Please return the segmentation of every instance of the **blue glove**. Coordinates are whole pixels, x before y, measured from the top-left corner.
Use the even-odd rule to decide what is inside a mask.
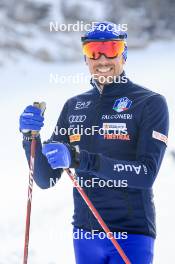
[[[76,149],[75,147],[71,146],[68,144],[58,142],[56,143],[48,143],[43,145],[42,152],[46,157],[47,158],[50,165],[51,165],[52,169],[65,168],[70,168],[68,167],[75,168],[77,167],[79,163],[78,158],[79,153]]]
[[[43,118],[41,109],[38,108],[34,106],[29,105],[31,106],[27,106],[24,111],[20,117],[19,123],[20,129],[21,132],[25,134],[26,133],[30,133],[32,131],[40,131],[44,124],[44,116]]]

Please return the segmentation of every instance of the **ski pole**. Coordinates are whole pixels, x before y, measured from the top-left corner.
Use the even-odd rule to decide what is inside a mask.
[[[30,158],[29,171],[29,176],[28,193],[27,208],[26,219],[25,234],[24,251],[23,260],[23,264],[27,264],[28,262],[28,251],[29,243],[30,227],[31,211],[32,199],[33,185],[34,167],[35,158],[36,144],[36,137],[38,134],[38,132],[36,131],[32,131],[31,133],[32,137],[31,148]],[[43,116],[46,106],[47,105],[43,102],[41,103],[36,102],[32,105],[41,109],[42,112],[41,112]]]
[[[86,194],[83,189],[79,184],[77,180],[75,175],[72,173],[70,169],[65,169],[65,170],[72,181],[74,186],[75,186],[78,191],[89,208],[95,217],[98,222],[110,239],[112,243],[118,252],[125,263],[126,264],[131,264],[130,260],[128,258],[119,244],[115,239],[112,233],[94,206]]]

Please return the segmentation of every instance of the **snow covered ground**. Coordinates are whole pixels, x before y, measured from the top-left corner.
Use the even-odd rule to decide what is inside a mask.
[[[64,84],[61,78],[58,83],[49,82],[51,73],[61,76],[70,74],[81,77],[89,74],[83,61],[75,64],[40,64],[40,62],[25,60],[17,64],[6,64],[6,68],[0,68],[1,76],[0,98],[1,114],[1,149],[0,153],[1,169],[0,200],[0,264],[17,264],[22,263],[26,209],[28,176],[28,169],[23,150],[21,146],[21,135],[18,131],[18,122],[19,116],[25,106],[34,101],[41,101],[43,100],[47,102],[47,110],[45,116],[45,126],[42,131],[42,138],[47,139],[51,135],[61,109],[66,99],[72,96],[89,89],[89,83],[81,81],[78,85],[75,80],[73,81],[69,80]],[[175,149],[175,143],[173,139],[175,128],[174,116],[175,104],[175,76],[173,73],[175,57],[175,42],[158,42],[152,44],[149,48],[142,50],[129,51],[129,56],[126,68],[127,75],[134,81],[147,87],[163,94],[167,99],[170,111],[171,125],[169,147],[158,177],[154,186],[155,196],[155,200],[157,211],[157,223],[158,235],[156,243],[155,257],[154,264],[158,264],[173,263],[174,257],[174,240],[175,230],[174,226],[175,220],[175,214],[173,209],[175,178],[173,178],[175,166],[173,161],[169,153],[170,150]],[[31,229],[29,255],[29,264],[55,264],[59,263],[70,264],[74,263],[73,249],[71,231],[72,233],[71,218],[73,213],[72,184],[65,174],[59,182],[53,189],[42,191],[35,184],[34,188],[32,208]]]

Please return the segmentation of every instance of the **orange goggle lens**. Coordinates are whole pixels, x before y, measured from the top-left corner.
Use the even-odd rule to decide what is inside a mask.
[[[104,55],[108,58],[115,58],[120,55],[124,52],[125,44],[125,42],[120,40],[118,40],[116,41],[93,42],[88,42],[83,45],[83,54],[87,56],[88,58],[96,60],[103,54]]]

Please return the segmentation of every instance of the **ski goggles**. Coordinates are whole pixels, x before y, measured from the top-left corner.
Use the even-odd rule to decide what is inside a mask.
[[[115,58],[123,53],[125,48],[125,42],[122,40],[112,40],[110,41],[94,41],[83,44],[83,54],[87,56],[89,58],[95,60],[99,59],[101,55],[103,55],[107,58],[111,59]]]

